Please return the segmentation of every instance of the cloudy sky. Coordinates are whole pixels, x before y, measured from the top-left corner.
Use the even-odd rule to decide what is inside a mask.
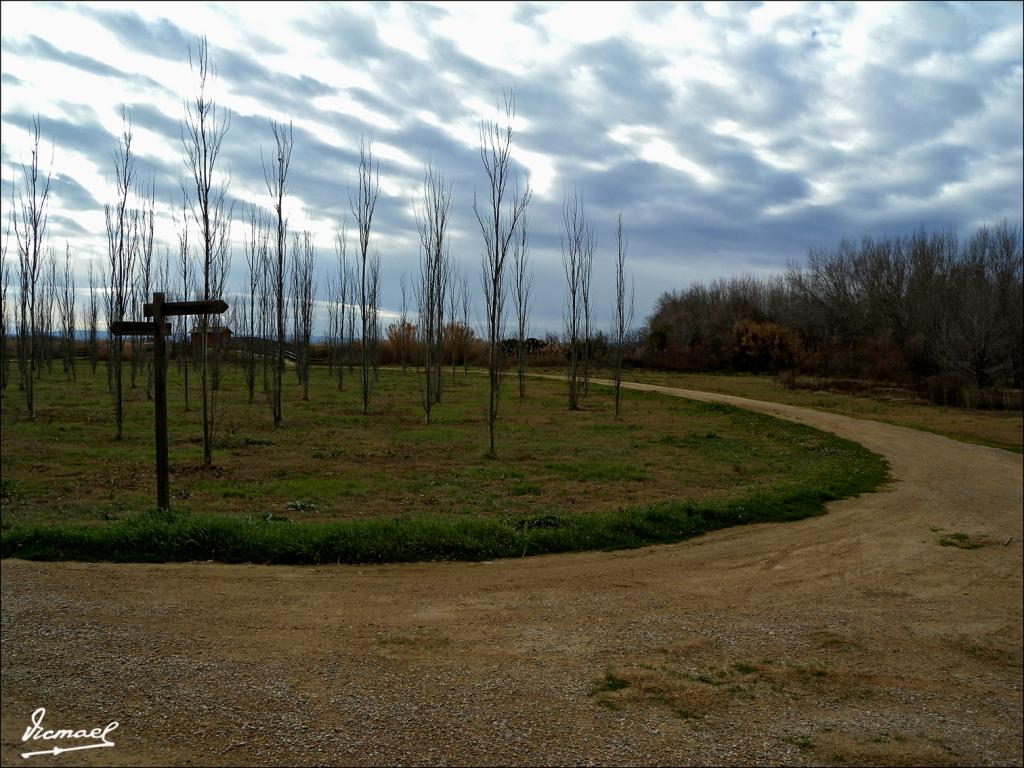
[[[383,184],[373,238],[382,253],[385,309],[397,309],[399,276],[417,265],[417,239],[411,204],[428,157],[454,182],[453,255],[478,286],[481,240],[472,212],[473,193],[485,184],[478,151],[478,121],[494,118],[503,89],[513,91],[518,108],[512,158],[532,184],[531,243],[537,283],[534,332],[560,327],[562,286],[559,240],[561,202],[567,190],[580,189],[598,234],[596,289],[603,314],[610,305],[615,216],[622,210],[629,236],[629,267],[636,280],[637,319],[645,317],[662,291],[722,275],[779,271],[812,247],[866,234],[902,234],[921,227],[951,227],[964,234],[983,223],[1022,220],[1022,54],[1024,34],[1021,3],[897,3],[387,4],[195,4],[177,3],[4,3],[2,7],[2,151],[5,213],[10,205],[11,181],[28,155],[31,117],[38,113],[54,176],[48,235],[59,250],[69,242],[82,284],[88,259],[104,259],[103,204],[113,199],[113,168],[122,104],[131,110],[140,174],[154,178],[158,203],[158,238],[175,243],[169,212],[183,166],[180,129],[184,100],[195,92],[187,51],[200,33],[208,36],[217,77],[213,93],[233,115],[221,162],[237,203],[268,205],[259,155],[272,144],[269,118],[295,121],[295,143],[286,209],[291,227],[315,232],[323,264],[331,260],[332,235],[346,213],[360,135],[373,136]],[[237,223],[232,290],[241,290],[244,263]]]

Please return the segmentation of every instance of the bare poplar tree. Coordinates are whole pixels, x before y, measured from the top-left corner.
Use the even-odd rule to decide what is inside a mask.
[[[8,341],[9,319],[8,312],[9,308],[8,293],[10,278],[9,266],[6,258],[7,254],[9,229],[5,236],[2,246],[2,256],[0,256],[0,394],[5,394],[8,382],[9,372],[9,358]]]
[[[516,175],[510,168],[510,156],[513,120],[515,112],[514,100],[509,94],[504,97],[504,123],[485,121],[480,124],[480,155],[489,184],[489,199],[483,208],[479,205],[474,192],[474,210],[484,240],[485,252],[482,261],[483,272],[482,279],[486,311],[486,323],[488,351],[488,457],[495,458],[495,426],[498,410],[502,363],[501,344],[504,320],[505,276],[504,271],[511,241],[530,200],[531,193],[528,179],[524,189],[520,192]],[[513,188],[507,189],[511,180]]]
[[[22,365],[22,383],[25,393],[29,418],[35,419],[35,393],[34,384],[38,339],[37,304],[40,297],[40,285],[47,218],[46,207],[49,196],[51,174],[48,170],[44,179],[40,174],[39,161],[40,119],[35,116],[32,127],[33,141],[29,165],[22,165],[22,187],[19,191],[17,201],[12,201],[14,210],[12,215],[19,258],[19,279],[21,294],[21,320],[19,334],[21,341],[19,359]]]
[[[47,372],[52,371],[52,362],[55,308],[57,304],[58,282],[57,260],[53,247],[48,247],[42,283],[40,322],[40,334],[41,340],[39,365],[37,369],[37,380],[41,379],[42,366],[45,362]]]
[[[336,291],[337,305],[335,321],[337,325],[337,336],[338,340],[336,365],[337,388],[340,392],[344,386],[344,361],[343,356],[350,343],[350,337],[346,337],[346,327],[347,305],[349,301],[352,284],[351,270],[348,262],[347,245],[347,222],[343,221],[335,236],[335,249],[337,257],[337,276]]]
[[[99,306],[96,281],[94,273],[94,266],[91,260],[88,267],[89,298],[86,310],[86,316],[87,340],[90,358],[91,371],[94,375],[97,369],[99,353],[98,337],[99,315]]]
[[[408,345],[408,290],[407,277],[404,271],[400,278],[400,293],[401,297],[400,316],[400,327],[401,331],[400,340],[400,348],[399,352],[400,358],[401,371],[405,373],[407,369]]]
[[[69,247],[66,242],[65,257],[58,295],[58,305],[60,320],[62,354],[64,371],[68,380],[76,380],[75,361],[75,328],[76,318],[75,295],[75,284]]]
[[[265,182],[273,203],[276,220],[274,251],[269,263],[270,297],[273,307],[275,323],[276,356],[271,385],[271,406],[275,426],[283,426],[282,390],[282,380],[284,368],[285,324],[286,313],[284,288],[287,271],[287,221],[283,215],[283,201],[293,145],[293,130],[291,122],[286,126],[271,120],[271,129],[274,137],[276,150],[273,164],[269,167],[262,157]]]
[[[449,350],[453,384],[456,379],[457,362],[456,349],[461,343],[461,337],[464,331],[459,328],[456,320],[459,302],[459,296],[456,290],[462,278],[461,271],[456,263],[451,263],[449,285],[446,292],[448,297],[448,315],[446,327],[447,343]]]
[[[528,217],[524,215],[520,221],[513,244],[513,263],[512,286],[517,318],[517,369],[520,401],[526,398],[525,384],[526,374],[526,340],[528,332],[529,318],[534,277],[529,265]]]
[[[569,407],[573,410],[579,409],[579,374],[581,335],[583,328],[583,285],[588,251],[592,256],[592,226],[587,220],[581,195],[575,188],[572,195],[563,202],[563,219],[564,233],[560,236],[561,243],[563,267],[567,282],[567,296],[563,317],[566,339],[569,349]]]
[[[592,306],[591,297],[591,292],[594,252],[596,244],[596,234],[595,236],[592,226],[581,250],[582,260],[580,276],[580,292],[582,301],[583,323],[582,361],[583,367],[583,395],[587,396],[589,392],[589,369],[592,352],[591,313]]]
[[[188,198],[184,180],[181,183],[182,196],[180,220],[174,215],[178,240],[178,263],[180,282],[180,301],[189,301],[194,287],[194,267],[188,217]],[[189,372],[191,357],[188,320],[186,316],[177,316],[175,320],[175,332],[180,340],[179,366],[184,367],[184,404],[186,412],[190,410],[190,379]]]
[[[155,195],[153,182],[151,179],[148,193],[141,195],[139,254],[137,269],[137,297],[135,303],[136,312],[141,320],[141,308],[144,303],[150,301],[153,276],[153,256],[155,213]],[[135,371],[145,357],[146,367],[146,396],[148,400],[152,399],[153,374],[151,358],[144,352],[144,343],[141,337],[133,337],[133,388]]]
[[[129,310],[131,291],[135,278],[135,261],[138,253],[139,213],[129,207],[129,198],[135,182],[135,160],[131,146],[133,136],[128,111],[122,108],[123,131],[115,157],[115,180],[117,197],[114,204],[104,206],[108,249],[108,264],[109,295],[107,316],[108,328],[108,364],[111,368],[117,441],[123,439],[124,405],[122,379],[124,348],[123,337],[110,332],[111,324],[125,319]]]
[[[354,196],[350,191],[349,198],[350,208],[357,225],[359,236],[359,302],[361,325],[362,401],[362,412],[365,416],[368,412],[370,389],[368,347],[371,316],[369,275],[368,270],[370,258],[370,240],[373,217],[380,187],[379,180],[379,164],[374,164],[372,152],[372,139],[366,140],[361,138],[359,144],[360,161],[358,170],[357,189]]]
[[[616,234],[617,250],[615,272],[615,289],[616,297],[612,333],[614,348],[613,378],[614,382],[614,417],[619,419],[621,396],[621,373],[626,335],[632,323],[634,308],[635,287],[631,284],[628,300],[626,294],[625,261],[628,245],[628,239],[624,230],[622,213],[619,212]]]
[[[312,233],[305,231],[294,249],[294,264],[292,272],[293,304],[295,315],[293,332],[296,343],[296,365],[303,388],[303,401],[309,401],[310,349],[310,341],[312,332],[316,289],[314,276],[316,255],[315,244]]]
[[[190,205],[192,215],[199,229],[202,264],[202,300],[212,299],[211,278],[216,276],[218,258],[223,252],[218,246],[230,224],[225,202],[228,182],[226,178],[215,181],[216,168],[223,141],[230,127],[230,112],[219,111],[215,103],[207,94],[207,80],[212,73],[206,36],[199,38],[195,59],[189,48],[189,61],[197,80],[197,91],[193,99],[185,104],[185,116],[181,128],[185,165],[190,175]],[[203,420],[203,443],[204,465],[211,466],[213,453],[214,402],[210,393],[208,338],[209,315],[200,315],[200,354]]]
[[[462,324],[461,340],[462,354],[464,373],[464,379],[468,378],[468,346],[472,334],[469,322],[471,310],[471,296],[469,279],[467,275],[462,275],[460,282],[461,326]]]
[[[251,205],[249,211],[249,226],[247,235],[244,240],[244,247],[248,276],[248,292],[245,305],[245,330],[247,337],[247,354],[245,360],[245,378],[248,391],[248,403],[252,405],[255,395],[256,371],[256,349],[257,295],[259,287],[263,254],[261,246],[263,234],[262,218],[255,205]]]
[[[368,272],[369,340],[369,356],[373,373],[374,382],[379,381],[379,345],[381,334],[381,330],[379,314],[381,289],[380,264],[380,252],[375,248],[371,255]]]
[[[423,351],[424,372],[423,403],[426,421],[429,422],[432,405],[440,401],[440,395],[443,346],[445,294],[451,273],[447,230],[449,221],[452,192],[451,182],[446,180],[433,166],[428,164],[424,176],[421,201],[414,208],[420,239],[420,281],[416,291],[419,302],[421,340]]]

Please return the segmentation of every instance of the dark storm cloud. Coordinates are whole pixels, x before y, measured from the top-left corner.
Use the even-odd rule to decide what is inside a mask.
[[[903,144],[919,142],[940,135],[957,121],[976,112],[984,102],[976,84],[919,76],[869,63],[865,68],[859,91],[851,95],[853,105],[859,112],[872,115],[872,127],[882,142]]]
[[[164,87],[148,76],[126,72],[89,56],[59,49],[47,41],[35,36],[31,36],[22,43],[4,41],[4,45],[13,53],[38,58],[63,64],[100,77],[111,77],[131,81],[149,88],[165,91]]]
[[[189,47],[195,48],[197,38],[186,33],[172,22],[164,18],[144,19],[132,12],[111,10],[106,8],[82,5],[80,12],[96,21],[113,33],[121,43],[142,53],[176,61],[187,60]]]
[[[51,191],[63,207],[73,210],[99,210],[101,206],[92,194],[78,183],[75,179],[67,175],[56,173],[51,178]]]
[[[50,214],[47,219],[47,231],[51,238],[56,238],[58,240],[65,238],[88,236],[91,233],[71,218],[57,214]]]
[[[100,165],[104,164],[98,159],[110,155],[115,147],[117,139],[97,122],[93,119],[69,120],[61,118],[42,118],[40,122],[42,139],[41,144],[42,158],[41,167],[48,161],[49,149],[46,145],[52,143],[56,155],[56,147],[68,147],[96,160]],[[6,112],[3,117],[3,121],[26,131],[33,131],[33,116],[10,112]],[[80,114],[86,114],[85,109]]]

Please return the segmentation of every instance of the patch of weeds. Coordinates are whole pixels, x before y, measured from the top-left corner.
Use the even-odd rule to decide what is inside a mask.
[[[642,469],[628,463],[595,460],[572,462],[548,462],[545,467],[568,480],[613,482],[620,481],[643,481],[647,479],[647,473]]]
[[[702,719],[703,715],[683,707],[678,707],[673,707],[673,712],[682,719]]]
[[[1001,649],[995,647],[967,641],[960,646],[963,653],[969,657],[982,662],[1000,665],[1013,665],[1012,655]]]
[[[284,511],[303,512],[314,512],[319,508],[314,503],[297,500],[288,502],[284,506]]]
[[[817,643],[820,648],[831,649],[842,651],[858,650],[860,646],[855,642],[841,634],[828,630],[824,630],[815,633],[814,637]]]
[[[985,546],[985,543],[971,538],[968,534],[961,532],[956,532],[942,537],[938,540],[939,546],[954,547],[962,549],[977,549]]]
[[[0,499],[7,501],[15,499],[19,494],[16,487],[16,481],[8,479],[2,479],[0,482]]]
[[[732,665],[732,668],[737,672],[744,674],[750,674],[758,671],[758,668],[750,664],[743,662],[737,662]]]
[[[523,496],[527,495],[534,496],[540,496],[543,492],[541,487],[538,484],[518,482],[509,489],[510,496]]]
[[[736,684],[729,687],[727,691],[735,697],[745,699],[755,699],[755,694],[753,687],[739,684]]]
[[[686,675],[687,679],[713,686],[721,686],[724,682],[727,673],[720,670],[708,670],[710,671]]]
[[[629,687],[630,682],[624,678],[619,677],[609,670],[606,670],[604,678],[593,685],[589,693],[591,696],[602,693],[618,691]]]
[[[788,743],[793,745],[804,751],[813,749],[814,745],[810,737],[801,735],[799,736],[785,737],[783,740]]]
[[[828,672],[824,669],[820,667],[796,667],[796,671],[801,681],[806,684],[806,683],[818,681],[828,676]]]
[[[531,516],[516,518],[513,524],[516,530],[539,529],[549,529],[560,528],[565,524],[565,520],[558,516],[553,514],[539,514]]]
[[[262,519],[266,522],[277,522],[290,523],[292,522],[290,518],[270,512],[266,514]]]

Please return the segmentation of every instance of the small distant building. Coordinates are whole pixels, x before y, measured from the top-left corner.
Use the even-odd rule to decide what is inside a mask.
[[[226,346],[232,337],[233,333],[229,327],[216,323],[209,323],[207,327],[207,347],[213,346],[218,343],[222,346]],[[202,340],[202,330],[201,326],[194,326],[191,332],[191,344],[194,349],[200,347]]]

